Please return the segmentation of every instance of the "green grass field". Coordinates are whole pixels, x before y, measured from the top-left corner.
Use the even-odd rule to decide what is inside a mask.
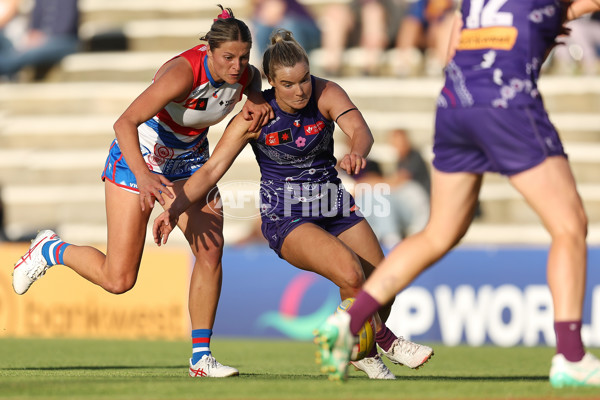
[[[187,376],[187,359],[190,353],[190,342],[81,340],[0,339],[0,399],[278,399],[497,399],[600,398],[600,389],[551,389],[547,379],[550,359],[553,353],[551,348],[446,347],[434,344],[435,355],[426,366],[417,371],[391,364],[391,368],[397,377],[397,381],[370,381],[361,373],[353,370],[347,383],[329,382],[314,363],[315,344],[306,342],[220,339],[214,338],[211,345],[213,352],[222,363],[237,367],[240,371],[240,377],[220,379],[192,379]]]

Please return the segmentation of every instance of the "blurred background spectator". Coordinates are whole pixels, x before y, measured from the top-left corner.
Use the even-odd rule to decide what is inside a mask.
[[[350,47],[359,47],[363,50],[362,59],[364,63],[361,73],[370,75],[376,74],[381,63],[381,58],[390,41],[388,30],[389,26],[389,17],[394,8],[389,0],[352,0],[348,3],[332,3],[326,7],[322,17],[322,40],[323,72],[329,75],[337,76],[342,73],[344,51]]]
[[[279,28],[283,28],[291,31],[296,39],[304,48],[308,52],[320,47],[321,41],[321,32],[315,20],[308,9],[296,0],[251,0],[253,9],[251,20],[254,42],[260,60],[269,43],[270,36],[274,29]]]
[[[383,173],[378,163],[372,160],[368,160],[366,168],[359,174],[355,176],[356,187],[354,191],[355,201],[365,216],[382,246],[386,249],[391,249],[407,236],[418,232],[424,228],[429,217],[429,197],[419,182],[413,180],[399,181],[392,176],[387,178]],[[383,191],[383,185],[390,190]]]
[[[552,57],[552,71],[561,74],[571,74],[580,73],[584,75],[595,75],[598,71],[598,59],[600,47],[600,11],[570,22],[566,25],[571,29],[570,35],[563,41],[565,45],[557,46]]]
[[[10,29],[10,25],[15,22],[19,9],[19,0],[0,0],[0,55],[6,49],[12,47],[12,42]]]
[[[402,16],[395,39],[395,52],[391,61],[393,73],[400,77],[406,77],[423,73],[433,76],[442,74],[448,47],[448,40],[452,22],[452,15],[456,5],[453,0],[396,0],[396,6],[403,8]]]
[[[76,52],[79,46],[78,34],[79,20],[79,13],[77,0],[36,0],[30,14],[27,28],[22,38],[14,42],[4,41],[0,51],[0,78],[13,81],[18,80],[18,73],[25,67],[35,67],[34,79],[39,79],[54,65],[67,55]]]
[[[400,185],[404,182],[411,180],[417,182],[429,196],[430,192],[430,172],[427,164],[419,151],[413,147],[407,132],[405,129],[393,129],[388,136],[388,142],[395,152],[397,159],[395,171],[391,179],[394,186]]]
[[[320,55],[323,73],[334,76],[348,74],[344,67],[354,63],[359,64],[358,73],[364,75],[393,75],[402,77],[420,74],[426,72],[430,75],[441,75],[446,55],[452,12],[455,8],[455,2],[451,0],[352,0],[348,2],[331,2],[322,14],[320,22],[323,36]]]
[[[407,131],[403,129],[394,129],[387,134],[387,144],[393,151],[394,163],[393,168],[385,168],[373,159],[368,159],[366,168],[359,174],[354,177],[354,188],[352,192],[358,205],[384,248],[390,249],[399,243],[404,237],[418,232],[424,228],[429,218],[429,201],[430,179],[429,167],[417,149],[413,147]]]

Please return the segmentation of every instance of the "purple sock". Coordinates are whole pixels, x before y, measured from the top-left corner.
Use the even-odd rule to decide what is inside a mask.
[[[372,358],[378,355],[377,346],[378,345],[374,344],[370,352],[366,357],[367,358]]]
[[[554,326],[556,337],[556,344],[557,354],[562,354],[569,362],[576,362],[581,360],[585,354],[584,347],[581,338],[581,330],[582,322],[580,321],[567,321],[555,322]]]
[[[373,297],[363,290],[361,290],[357,296],[354,302],[348,311],[351,318],[350,326],[350,330],[352,334],[356,335],[367,320],[369,318],[375,313],[376,313],[381,306]]]
[[[376,342],[383,350],[387,352],[397,338],[397,337],[384,323],[382,329],[376,333]]]

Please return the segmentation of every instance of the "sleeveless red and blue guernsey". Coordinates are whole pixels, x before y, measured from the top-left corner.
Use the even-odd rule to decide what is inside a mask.
[[[156,115],[138,127],[141,152],[150,170],[164,175],[172,181],[188,178],[207,161],[209,155],[207,135],[209,127],[222,121],[242,98],[244,91],[250,82],[250,71],[247,67],[240,80],[235,84],[217,83],[210,74],[207,64],[207,45],[199,45],[176,56],[185,58],[191,64],[194,76],[193,88],[185,100],[178,102],[170,102]],[[124,188],[137,192],[135,178],[128,168],[115,139],[102,178],[107,179]]]
[[[306,107],[294,114],[287,113],[280,108],[275,100],[274,89],[263,91],[263,96],[273,109],[276,117],[263,127],[258,138],[252,141],[251,145],[261,170],[261,213],[263,220],[274,221],[291,217],[322,217],[335,216],[343,214],[348,215],[353,209],[354,203],[349,194],[344,190],[335,168],[337,161],[333,154],[333,141],[334,122],[324,117],[320,112],[313,93]],[[311,76],[313,88],[316,80]]]
[[[456,54],[445,70],[445,85],[438,99],[438,107],[446,108],[454,107],[491,106],[500,108],[517,107],[542,101],[537,85],[541,66],[548,51],[560,30],[564,5],[558,0],[473,0],[462,2],[461,9],[463,25]]]

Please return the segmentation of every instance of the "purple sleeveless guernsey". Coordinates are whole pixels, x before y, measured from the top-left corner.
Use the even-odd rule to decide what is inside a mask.
[[[274,222],[285,218],[306,217],[330,217],[349,214],[354,208],[354,202],[350,195],[343,189],[335,167],[337,161],[333,154],[333,142],[334,122],[325,118],[319,111],[314,94],[315,79],[311,76],[313,93],[306,107],[295,114],[290,114],[281,110],[275,99],[273,88],[263,92],[264,97],[274,110],[276,117],[263,127],[258,138],[250,143],[261,170],[261,215],[264,222]]]
[[[458,48],[454,57],[445,70],[445,85],[438,99],[438,107],[444,108],[482,106],[490,106],[500,108],[518,107],[542,101],[537,86],[540,70],[547,51],[552,45],[561,27],[561,16],[564,10],[559,0],[472,0],[462,2],[461,9],[463,24]]]

